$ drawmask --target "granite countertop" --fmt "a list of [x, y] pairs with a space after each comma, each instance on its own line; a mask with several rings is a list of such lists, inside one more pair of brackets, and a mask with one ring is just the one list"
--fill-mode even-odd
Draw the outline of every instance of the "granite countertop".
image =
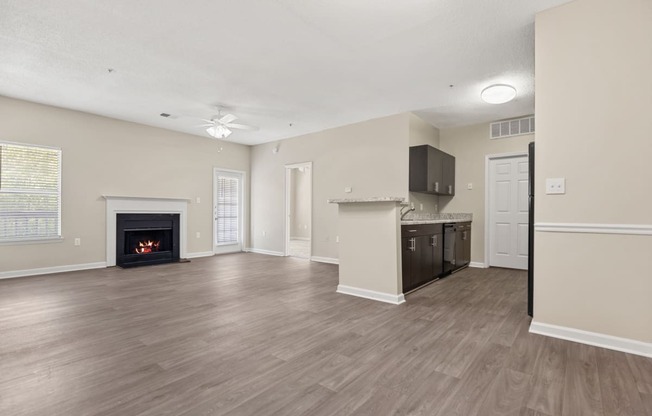
[[472, 221], [472, 214], [468, 213], [443, 213], [441, 214], [434, 214], [420, 215], [418, 214], [412, 217], [410, 217], [401, 221], [401, 225], [409, 225], [432, 224], [444, 223], [467, 222]]
[[345, 203], [363, 203], [386, 202], [404, 202], [406, 198], [398, 197], [370, 197], [366, 198], [348, 198], [332, 199], [328, 199], [328, 203], [344, 204]]

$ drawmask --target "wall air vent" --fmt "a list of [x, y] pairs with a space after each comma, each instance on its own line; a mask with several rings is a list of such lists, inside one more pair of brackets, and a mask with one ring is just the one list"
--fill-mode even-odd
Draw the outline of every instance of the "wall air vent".
[[535, 132], [535, 116], [529, 116], [522, 118], [498, 121], [490, 124], [490, 139], [496, 139], [521, 135], [530, 134]]

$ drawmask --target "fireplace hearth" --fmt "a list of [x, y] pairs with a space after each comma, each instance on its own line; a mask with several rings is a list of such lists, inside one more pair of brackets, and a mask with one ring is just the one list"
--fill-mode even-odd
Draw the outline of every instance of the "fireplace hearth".
[[178, 262], [180, 257], [179, 228], [179, 214], [131, 214], [117, 214], [116, 221], [116, 265], [123, 267], [129, 267]]

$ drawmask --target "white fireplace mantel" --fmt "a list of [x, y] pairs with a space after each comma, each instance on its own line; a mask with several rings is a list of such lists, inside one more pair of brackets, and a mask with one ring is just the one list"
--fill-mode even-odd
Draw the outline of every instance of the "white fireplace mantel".
[[118, 213], [165, 213], [180, 214], [180, 257], [185, 259], [187, 246], [187, 206], [190, 199], [177, 198], [138, 197], [126, 196], [116, 196], [105, 195], [101, 196], [106, 200], [106, 262], [108, 267], [116, 266], [116, 221]]

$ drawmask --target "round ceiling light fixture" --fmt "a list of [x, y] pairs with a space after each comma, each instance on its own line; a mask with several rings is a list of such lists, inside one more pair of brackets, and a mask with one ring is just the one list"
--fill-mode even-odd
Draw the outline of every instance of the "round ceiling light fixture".
[[482, 90], [481, 95], [482, 100], [490, 104], [501, 104], [506, 103], [512, 100], [516, 97], [517, 93], [515, 88], [509, 85], [505, 84], [496, 84], [489, 86]]

